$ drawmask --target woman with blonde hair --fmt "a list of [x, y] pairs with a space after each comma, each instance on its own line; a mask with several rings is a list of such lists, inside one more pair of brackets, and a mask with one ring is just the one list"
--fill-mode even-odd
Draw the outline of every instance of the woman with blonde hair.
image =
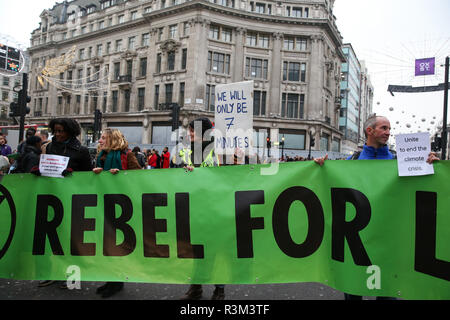
[[[122, 133], [117, 129], [106, 128], [102, 133], [98, 146], [98, 152], [96, 160], [96, 166], [93, 170], [94, 173], [99, 174], [103, 171], [108, 171], [113, 174], [117, 174], [122, 170], [126, 170], [141, 169], [141, 168], [136, 158], [134, 153], [128, 150], [128, 143]], [[125, 283], [121, 282], [107, 282], [106, 284], [96, 289], [96, 293], [101, 294], [102, 298], [107, 298], [112, 296], [123, 289]]]
[[106, 128], [103, 132], [99, 141], [98, 148], [98, 152], [96, 160], [96, 167], [92, 170], [97, 174], [105, 170], [115, 174], [122, 170], [128, 170], [141, 169], [141, 168], [133, 152], [128, 150], [128, 143], [122, 133], [117, 129]]

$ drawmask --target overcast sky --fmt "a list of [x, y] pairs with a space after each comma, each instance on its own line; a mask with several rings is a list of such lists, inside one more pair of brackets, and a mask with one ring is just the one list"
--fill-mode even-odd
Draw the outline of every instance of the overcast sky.
[[[394, 133], [424, 130], [431, 126], [431, 121], [442, 120], [443, 100], [443, 93], [397, 94], [393, 98], [387, 91], [387, 84], [422, 86], [433, 85], [444, 82], [444, 68], [439, 66], [450, 53], [450, 0], [336, 0], [334, 12], [339, 30], [345, 43], [351, 43], [359, 59], [366, 61], [375, 90], [375, 112], [386, 115], [390, 118]], [[56, 2], [51, 0], [18, 0], [12, 1], [0, 0], [0, 41], [29, 46], [30, 32], [39, 26], [39, 15], [45, 9], [52, 8]], [[414, 78], [414, 59], [427, 57], [436, 56], [438, 65], [435, 76]], [[410, 124], [412, 128], [407, 128], [405, 124]], [[422, 123], [422, 118], [427, 121]]]

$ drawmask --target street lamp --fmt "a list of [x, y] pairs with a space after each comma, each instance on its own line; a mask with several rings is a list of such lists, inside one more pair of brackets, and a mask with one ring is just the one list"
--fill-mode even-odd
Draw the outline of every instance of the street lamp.
[[309, 132], [310, 141], [309, 148], [308, 160], [311, 160], [311, 148], [315, 146], [315, 139], [313, 137], [314, 133], [311, 129]]
[[282, 141], [281, 140], [280, 144], [282, 148], [282, 159], [285, 160], [284, 150], [285, 138], [283, 134]]

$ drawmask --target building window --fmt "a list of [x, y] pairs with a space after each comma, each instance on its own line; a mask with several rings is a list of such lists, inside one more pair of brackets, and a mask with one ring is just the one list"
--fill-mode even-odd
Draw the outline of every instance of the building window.
[[251, 46], [256, 46], [257, 44], [257, 34], [253, 33], [248, 33], [246, 37], [246, 45]]
[[268, 60], [267, 60], [252, 58], [247, 57], [246, 60], [246, 77], [250, 78], [267, 79], [268, 77]]
[[287, 81], [304, 82], [306, 81], [306, 63], [288, 62], [284, 61], [286, 62], [283, 62], [283, 81]]
[[118, 23], [121, 24], [125, 22], [125, 16], [123, 15], [119, 15], [118, 18]]
[[187, 66], [187, 49], [183, 49], [182, 52], [181, 69], [181, 70], [185, 70]]
[[208, 54], [208, 71], [216, 73], [226, 74], [230, 74], [230, 55], [221, 53], [213, 52], [209, 51]]
[[263, 34], [253, 33], [249, 32], [246, 37], [246, 44], [247, 46], [251, 46], [265, 48], [269, 48], [269, 42], [270, 44], [269, 37], [270, 36]]
[[190, 30], [190, 26], [189, 22], [184, 22], [183, 25], [183, 36], [185, 36], [189, 35]]
[[154, 100], [154, 109], [157, 110], [159, 109], [159, 85], [155, 85]]
[[206, 97], [205, 102], [206, 110], [213, 111], [214, 113], [215, 109], [215, 85], [206, 84]]
[[97, 45], [97, 56], [100, 57], [103, 55], [103, 49], [102, 51], [103, 47], [101, 43], [100, 45]]
[[282, 96], [281, 113], [281, 117], [299, 119], [297, 118], [303, 119], [304, 113], [304, 107], [305, 95], [301, 94], [283, 93]]
[[185, 94], [185, 84], [183, 81], [181, 84], [180, 82], [179, 97], [179, 104], [181, 107], [184, 106]]
[[219, 26], [211, 25], [210, 26], [209, 37], [210, 39], [219, 40], [220, 28]]
[[79, 60], [81, 60], [85, 59], [85, 49], [80, 49], [79, 52]]
[[175, 39], [177, 31], [177, 25], [172, 25], [170, 26], [169, 27], [169, 38], [171, 39]]
[[148, 33], [146, 33], [142, 35], [142, 46], [149, 46], [150, 42], [150, 34]]
[[165, 100], [166, 104], [172, 103], [173, 99], [173, 84], [166, 84], [165, 87]]
[[331, 149], [332, 152], [338, 152], [342, 151], [340, 149], [340, 139], [336, 138], [333, 138]]
[[284, 48], [285, 50], [296, 51], [306, 51], [307, 49], [307, 39], [303, 37], [288, 37], [288, 36], [284, 38]]
[[141, 58], [140, 61], [140, 70], [139, 74], [142, 78], [143, 77], [147, 75], [147, 58]]
[[125, 112], [129, 112], [130, 110], [130, 101], [131, 93], [129, 89], [125, 90], [124, 91], [124, 110]]
[[120, 76], [120, 62], [116, 62], [115, 64], [114, 62], [114, 80], [118, 80]]
[[117, 112], [118, 110], [118, 91], [114, 90], [116, 91], [112, 91], [112, 112]]
[[118, 52], [122, 51], [122, 40], [116, 40], [116, 52]]
[[156, 69], [156, 73], [160, 73], [161, 71], [161, 53], [159, 53], [157, 54]]
[[138, 88], [138, 111], [140, 111], [144, 110], [145, 106], [145, 88]]
[[128, 49], [130, 50], [134, 50], [135, 47], [136, 37], [132, 36], [134, 37], [129, 37], [128, 42]]
[[167, 64], [167, 70], [169, 71], [173, 71], [175, 68], [175, 52], [173, 51], [169, 52], [168, 51]]
[[137, 11], [133, 11], [132, 13], [131, 11], [131, 20], [136, 20], [137, 18]]
[[253, 115], [256, 116], [264, 116], [266, 112], [266, 95], [267, 97], [266, 91], [256, 91], [255, 89], [254, 94], [254, 98]]
[[329, 135], [324, 133], [323, 133], [320, 139], [320, 151], [329, 151]]

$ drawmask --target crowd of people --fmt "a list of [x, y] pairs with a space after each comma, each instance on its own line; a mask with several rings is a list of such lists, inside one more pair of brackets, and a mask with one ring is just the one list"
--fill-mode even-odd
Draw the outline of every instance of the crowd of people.
[[[206, 118], [197, 119], [189, 124], [191, 146], [187, 146], [171, 157], [169, 150], [166, 146], [160, 156], [157, 150], [141, 150], [138, 146], [131, 150], [125, 137], [118, 129], [112, 129], [108, 128], [103, 131], [97, 147], [97, 153], [93, 162], [87, 147], [83, 146], [77, 137], [81, 134], [81, 127], [75, 120], [66, 118], [52, 119], [48, 126], [53, 136], [50, 141], [48, 131], [38, 131], [30, 127], [26, 132], [26, 140], [18, 146], [16, 154], [11, 150], [4, 135], [0, 134], [1, 168], [2, 173], [32, 173], [39, 176], [39, 162], [41, 154], [49, 154], [69, 157], [68, 167], [62, 175], [67, 175], [75, 171], [91, 171], [98, 175], [105, 170], [115, 175], [122, 170], [157, 169], [165, 169], [175, 167], [183, 167], [191, 172], [196, 167], [213, 167], [219, 165], [219, 159], [213, 148], [209, 149], [211, 144], [211, 137], [205, 137], [212, 128], [212, 123]], [[390, 125], [387, 117], [370, 117], [364, 126], [366, 141], [363, 150], [358, 152], [351, 156], [346, 160], [355, 160], [394, 159], [395, 157], [389, 150], [386, 144], [390, 136]], [[125, 283], [119, 282], [108, 282], [95, 291], [104, 298], [110, 297], [123, 289]], [[202, 286], [198, 284], [193, 284], [182, 298], [190, 300], [202, 298]], [[225, 299], [225, 285], [216, 284], [212, 300], [221, 300]], [[239, 159], [242, 164], [250, 162], [249, 158], [242, 154], [235, 154], [233, 164], [237, 164]], [[313, 159], [318, 165], [323, 166], [328, 157]], [[438, 160], [436, 154], [431, 153], [427, 161], [431, 163]], [[201, 158], [198, 162], [198, 152], [193, 152], [196, 144], [201, 147]], [[56, 282], [51, 280], [40, 281], [39, 286], [46, 286]], [[201, 132], [195, 132], [195, 121], [201, 122]], [[306, 161], [303, 157], [288, 158], [285, 161]], [[360, 299], [362, 297], [345, 294], [346, 299]]]

